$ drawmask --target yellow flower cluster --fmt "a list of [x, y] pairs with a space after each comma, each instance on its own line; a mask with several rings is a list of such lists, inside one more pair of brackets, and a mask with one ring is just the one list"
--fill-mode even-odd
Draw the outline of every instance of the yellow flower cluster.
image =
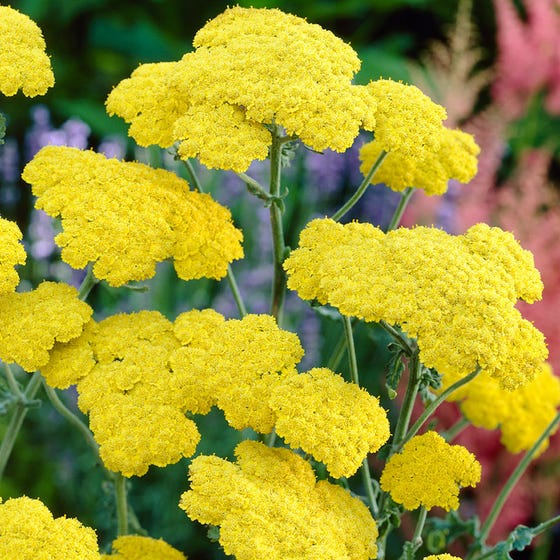
[[[501, 429], [501, 441], [510, 452], [515, 453], [530, 449], [556, 415], [557, 408], [560, 404], [560, 380], [554, 375], [550, 366], [544, 362], [532, 381], [512, 391], [503, 390], [496, 381], [487, 374], [483, 372], [467, 384], [451, 394], [447, 401], [459, 401], [463, 414], [473, 425], [490, 430]], [[442, 390], [458, 380], [455, 375], [444, 375]], [[541, 454], [548, 446], [548, 439], [540, 447]]]
[[[471, 135], [458, 130], [450, 130], [442, 127], [439, 135], [440, 139], [439, 149], [433, 151], [425, 150], [420, 158], [411, 156], [398, 150], [390, 152], [370, 182], [374, 184], [383, 183], [395, 191], [402, 191], [408, 187], [415, 187], [423, 190], [429, 195], [441, 195], [445, 193], [450, 179], [455, 179], [463, 183], [467, 183], [473, 178], [477, 171], [477, 156], [480, 150]], [[361, 172], [366, 175], [384, 149], [383, 144], [377, 139], [364, 145], [360, 150]]]
[[20, 230], [16, 223], [4, 219], [0, 217], [0, 295], [14, 291], [19, 282], [19, 276], [13, 266], [26, 263], [26, 254], [22, 244], [20, 242], [22, 235]]
[[168, 363], [171, 352], [181, 346], [173, 334], [173, 324], [156, 311], [143, 311], [135, 314], [121, 314], [110, 317], [97, 324], [92, 321], [81, 337], [68, 345], [58, 345], [53, 351], [49, 363], [41, 370], [49, 384], [56, 387], [64, 387], [76, 382], [79, 395], [78, 404], [81, 410], [90, 415], [90, 427], [100, 447], [100, 455], [107, 469], [120, 472], [125, 476], [143, 476], [150, 465], [165, 466], [193, 454], [201, 436], [194, 422], [185, 416], [182, 404], [173, 394]]
[[22, 293], [9, 293], [0, 295], [0, 358], [7, 363], [17, 363], [28, 372], [32, 372], [49, 362], [49, 354], [56, 342], [67, 342], [80, 336], [85, 325], [92, 315], [92, 309], [85, 303], [79, 300], [77, 289], [65, 284], [50, 282], [43, 282], [33, 291]]
[[38, 198], [36, 206], [54, 217], [61, 215], [63, 230], [55, 239], [62, 248], [62, 259], [73, 267], [79, 269], [94, 261], [94, 275], [114, 286], [120, 286], [132, 280], [142, 280], [154, 276], [156, 263], [172, 257], [178, 276], [185, 280], [202, 277], [221, 278], [225, 276], [229, 262], [244, 256], [240, 242], [243, 234], [232, 225], [230, 212], [216, 202], [208, 195], [190, 191], [186, 182], [170, 172], [133, 162], [122, 162], [91, 151], [84, 151], [69, 147], [47, 146], [41, 150], [25, 168], [22, 177], [33, 186], [33, 192]]
[[4, 559], [31, 560], [46, 558], [50, 560], [67, 560], [71, 559], [90, 560], [100, 560], [96, 534], [94, 530], [81, 524], [77, 519], [61, 517], [55, 519], [47, 508], [41, 501], [25, 497], [19, 497], [2, 503], [0, 498], [0, 558]]
[[421, 361], [443, 374], [453, 373], [463, 377], [479, 366], [499, 381], [503, 388], [512, 389], [532, 379], [548, 355], [543, 335], [514, 308], [519, 298], [531, 303], [541, 296], [542, 284], [531, 253], [522, 249], [511, 234], [484, 224], [473, 226], [462, 236], [453, 236], [434, 228], [399, 229], [385, 234], [370, 224], [354, 223], [342, 225], [329, 219], [313, 220], [302, 232], [299, 246], [283, 264], [289, 276], [287, 286], [297, 291], [301, 298], [335, 306], [345, 315], [397, 325], [409, 336], [417, 339]]
[[431, 555], [424, 557], [424, 560], [460, 560], [462, 559], [456, 556], [453, 556], [447, 553], [443, 553], [445, 554]]
[[481, 479], [481, 466], [473, 454], [460, 445], [449, 445], [437, 432], [429, 431], [422, 435], [414, 437], [405, 444], [401, 452], [392, 456], [387, 462], [380, 478], [381, 489], [390, 493], [393, 500], [402, 505], [409, 511], [422, 506], [429, 510], [438, 505], [446, 510], [457, 509], [459, 505], [458, 495], [461, 486], [475, 486]]
[[196, 51], [187, 54], [178, 62], [141, 65], [130, 77], [117, 85], [107, 99], [107, 112], [121, 116], [131, 124], [129, 133], [141, 145], [157, 144], [165, 148], [180, 140], [179, 153], [183, 158], [197, 157], [208, 167], [245, 171], [253, 160], [266, 158], [272, 138], [266, 125], [277, 124], [315, 150], [331, 149], [342, 152], [351, 146], [361, 127], [373, 130], [376, 100], [369, 88], [353, 85], [351, 81], [361, 64], [354, 50], [330, 32], [301, 18], [273, 9], [242, 8], [238, 6], [229, 9], [208, 23], [197, 33], [193, 42]]
[[317, 482], [309, 464], [290, 450], [278, 448], [269, 448], [259, 442], [245, 441], [236, 447], [237, 464], [214, 456], [199, 456], [191, 462], [190, 473], [191, 489], [182, 495], [180, 505], [191, 519], [207, 524], [220, 526], [220, 542], [226, 554], [234, 555], [239, 560], [281, 559], [292, 558], [323, 560], [366, 560], [377, 556], [377, 527], [366, 506], [343, 489], [324, 481]]
[[186, 560], [186, 556], [179, 551], [160, 539], [154, 539], [149, 537], [134, 535], [125, 535], [117, 538], [112, 544], [113, 554], [100, 556], [102, 560]]
[[355, 473], [369, 452], [376, 452], [390, 437], [389, 423], [385, 411], [381, 408], [377, 399], [354, 384], [346, 383], [342, 377], [325, 368], [317, 368], [303, 374], [292, 373], [285, 376], [270, 398], [270, 404], [277, 416], [275, 427], [277, 432], [292, 448], [300, 448], [325, 464], [332, 477], [350, 476]]
[[25, 96], [32, 97], [46, 93], [47, 89], [54, 85], [54, 78], [49, 58], [45, 52], [45, 43], [40, 28], [27, 16], [7, 6], [0, 6], [0, 92], [7, 96], [11, 96], [21, 89]]

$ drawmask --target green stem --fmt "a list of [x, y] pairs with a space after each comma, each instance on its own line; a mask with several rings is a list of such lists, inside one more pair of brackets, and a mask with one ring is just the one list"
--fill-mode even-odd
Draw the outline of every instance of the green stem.
[[461, 417], [456, 423], [443, 433], [441, 434], [448, 443], [452, 441], [466, 428], [471, 424], [465, 417]]
[[478, 365], [475, 370], [463, 378], [451, 385], [444, 391], [433, 401], [428, 406], [412, 426], [402, 443], [406, 442], [415, 435], [426, 421], [435, 411], [443, 401], [447, 399], [452, 393], [462, 386], [466, 384], [476, 377], [481, 371], [481, 369]]
[[23, 399], [16, 402], [14, 411], [8, 425], [0, 446], [0, 480], [2, 479], [5, 469], [24, 419], [27, 413], [29, 406], [29, 402], [33, 400], [41, 384], [41, 377], [39, 372], [35, 372], [31, 378], [23, 394]]
[[339, 339], [331, 355], [327, 361], [326, 367], [334, 372], [338, 367], [346, 350], [346, 335], [344, 332]]
[[397, 228], [400, 223], [403, 214], [414, 191], [414, 188], [408, 186], [402, 193], [402, 195], [398, 205], [394, 213], [391, 221], [386, 231], [391, 231]]
[[11, 391], [18, 401], [25, 402], [25, 396], [18, 383], [8, 363], [4, 363], [5, 376], [8, 382]]
[[86, 300], [91, 290], [98, 282], [93, 273], [93, 267], [91, 263], [86, 267], [86, 275], [82, 281], [80, 286], [78, 290], [78, 298], [83, 301]]
[[[227, 270], [227, 279], [240, 315], [242, 317], [247, 315], [247, 310], [242, 297], [234, 274], [229, 264]], [[182, 160], [183, 162], [191, 183], [200, 194], [205, 192], [190, 160]]]
[[128, 513], [127, 490], [126, 488], [127, 480], [121, 473], [116, 473], [114, 481], [117, 521], [117, 536], [128, 535]]
[[331, 219], [335, 221], [339, 221], [359, 200], [364, 194], [371, 182], [371, 180], [381, 165], [388, 154], [388, 153], [382, 150], [377, 159], [374, 163], [365, 177], [349, 200], [337, 211], [332, 215]]
[[347, 349], [348, 353], [349, 365], [351, 376], [352, 381], [359, 387], [360, 386], [358, 369], [357, 360], [354, 342], [351, 318], [347, 316], [343, 315], [342, 316]]
[[274, 201], [280, 199], [281, 173], [281, 155], [282, 137], [279, 136], [279, 129], [275, 126], [272, 132], [272, 144], [270, 150], [270, 163], [271, 167], [270, 176], [270, 186], [269, 193], [273, 200], [270, 206], [270, 216], [272, 232], [274, 264], [274, 274], [272, 291], [271, 312], [280, 327], [282, 325], [283, 311], [283, 304], [285, 296], [286, 280], [285, 272], [282, 265], [286, 255], [286, 248], [285, 244], [282, 220], [282, 211], [280, 205]]
[[55, 389], [49, 386], [43, 378], [43, 387], [53, 407], [67, 420], [80, 431], [87, 443], [97, 456], [98, 456], [99, 447], [87, 425], [78, 418], [73, 412], [68, 409], [60, 399]]
[[427, 510], [425, 507], [421, 507], [414, 534], [411, 541], [414, 547], [415, 551], [423, 544], [422, 533], [425, 523], [427, 516]]
[[406, 352], [409, 357], [414, 356], [415, 350], [411, 345], [409, 340], [405, 336], [392, 326], [382, 319], [379, 324], [383, 329], [391, 335], [394, 339], [398, 341], [400, 345]]
[[394, 434], [392, 446], [392, 454], [398, 451], [404, 442], [406, 433], [409, 425], [414, 405], [420, 385], [420, 363], [417, 352], [409, 359], [409, 378], [406, 391]]
[[265, 190], [259, 182], [245, 173], [241, 172], [236, 172], [237, 176], [244, 182], [249, 192], [254, 195], [258, 198], [268, 203], [272, 201], [272, 196]]
[[[350, 317], [342, 315], [346, 345], [348, 353], [350, 371], [352, 380], [359, 388], [359, 375], [353, 334], [352, 321]], [[374, 517], [378, 516], [379, 511], [376, 492], [374, 488], [368, 461], [366, 456], [362, 462], [361, 471], [363, 484], [367, 495], [371, 511]]]
[[560, 422], [560, 412], [558, 412], [555, 417], [550, 423], [532, 447], [527, 452], [523, 458], [519, 463], [500, 492], [487, 518], [481, 528], [480, 537], [480, 542], [484, 544], [492, 528], [504, 505], [515, 485], [522, 476], [542, 444], [549, 436]]

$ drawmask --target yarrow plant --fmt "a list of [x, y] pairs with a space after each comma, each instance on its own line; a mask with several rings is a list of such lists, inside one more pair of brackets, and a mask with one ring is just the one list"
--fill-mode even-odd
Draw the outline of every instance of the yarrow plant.
[[[36, 208], [61, 221], [56, 240], [63, 263], [86, 272], [79, 288], [47, 280], [31, 290], [20, 284], [17, 267], [27, 260], [18, 225], [0, 217], [0, 351], [11, 414], [0, 448], [0, 476], [7, 464], [23, 421], [41, 386], [50, 402], [83, 436], [115, 490], [116, 526], [111, 542], [99, 543], [94, 529], [52, 513], [40, 499], [20, 495], [0, 502], [0, 557], [11, 558], [180, 560], [190, 553], [146, 534], [134, 514], [126, 489], [150, 470], [189, 460], [183, 491], [175, 501], [191, 521], [208, 526], [210, 539], [238, 560], [275, 559], [360, 560], [377, 559], [474, 560], [511, 557], [559, 519], [533, 527], [517, 527], [505, 541], [490, 546], [486, 539], [513, 486], [535, 456], [542, 452], [559, 421], [560, 384], [548, 365], [545, 338], [516, 308], [519, 299], [531, 304], [541, 298], [543, 286], [532, 257], [509, 232], [480, 223], [458, 236], [432, 227], [402, 228], [399, 221], [415, 190], [443, 195], [451, 178], [467, 184], [476, 173], [479, 148], [471, 134], [444, 126], [446, 111], [412, 86], [380, 78], [360, 87], [352, 82], [361, 62], [352, 48], [327, 30], [279, 10], [232, 7], [209, 22], [194, 36], [194, 50], [175, 62], [143, 64], [110, 91], [105, 108], [129, 123], [129, 134], [141, 146], [158, 146], [184, 165], [188, 181], [171, 172], [73, 147], [46, 146], [26, 165], [22, 176], [36, 198]], [[281, 177], [294, 149], [346, 151], [363, 130], [374, 137], [361, 147], [363, 182], [332, 216], [309, 220], [294, 250], [287, 248], [283, 215], [289, 196]], [[228, 210], [205, 192], [192, 158], [210, 168], [237, 173], [253, 195], [269, 209], [273, 257], [269, 314], [254, 314], [238, 286], [231, 263], [243, 258], [243, 227]], [[170, 318], [149, 309], [107, 315], [84, 301], [99, 281], [113, 291], [156, 276], [158, 262], [172, 261], [179, 283], [199, 278], [228, 279], [239, 317], [227, 317], [213, 309], [190, 309]], [[0, 10], [0, 89], [5, 95], [42, 93], [54, 82], [40, 31], [25, 15], [4, 6]], [[461, 487], [477, 488], [482, 466], [470, 450], [451, 441], [467, 422], [488, 430], [501, 429], [503, 445], [512, 453], [526, 451], [486, 520], [461, 510]], [[301, 305], [336, 319], [341, 338], [332, 359], [302, 372], [303, 343], [286, 327], [285, 298], [288, 289], [299, 296]], [[386, 390], [374, 395], [360, 385], [368, 376], [368, 365], [359, 362], [354, 330], [359, 322], [385, 332], [391, 343], [379, 359], [387, 369]], [[362, 222], [340, 223], [371, 185], [382, 182], [402, 194], [387, 230]], [[197, 419], [218, 408], [231, 428], [240, 434], [233, 458], [196, 451], [206, 439]], [[424, 426], [445, 400], [458, 403], [464, 420], [444, 434]], [[267, 160], [270, 169], [268, 189], [247, 171], [254, 160]], [[76, 388], [78, 412], [64, 406], [57, 391]], [[391, 543], [403, 518], [415, 521], [415, 530]], [[337, 372], [342, 353], [348, 355], [348, 377]], [[14, 66], [13, 60], [32, 56], [36, 62]], [[419, 402], [424, 411], [413, 421], [413, 407]]]

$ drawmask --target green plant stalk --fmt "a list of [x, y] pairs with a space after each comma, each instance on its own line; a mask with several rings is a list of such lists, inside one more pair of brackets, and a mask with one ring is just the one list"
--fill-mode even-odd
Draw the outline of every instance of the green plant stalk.
[[343, 356], [346, 351], [346, 334], [344, 333], [338, 341], [331, 355], [327, 361], [326, 366], [329, 369], [335, 371], [338, 367]]
[[4, 363], [5, 376], [8, 382], [11, 391], [16, 397], [20, 401], [25, 402], [26, 398], [17, 381], [8, 363]]
[[80, 418], [66, 407], [59, 397], [55, 389], [49, 386], [43, 377], [43, 387], [52, 405], [67, 421], [78, 429], [86, 441], [86, 442], [98, 457], [99, 453], [99, 447], [87, 425], [79, 419]]
[[409, 359], [409, 377], [404, 399], [399, 415], [391, 448], [391, 455], [399, 450], [404, 442], [407, 431], [410, 421], [414, 405], [420, 386], [420, 363], [417, 352]]
[[441, 434], [448, 443], [452, 441], [466, 428], [471, 424], [466, 418], [462, 417], [456, 423], [443, 433]]
[[411, 346], [410, 341], [403, 336], [399, 331], [382, 319], [379, 324], [383, 329], [391, 335], [394, 339], [398, 341], [401, 346], [406, 352], [409, 357], [414, 356], [415, 349]]
[[533, 446], [529, 449], [510, 476], [500, 492], [487, 518], [481, 527], [480, 538], [481, 544], [484, 544], [495, 522], [512, 490], [527, 468], [537, 452], [541, 445], [545, 440], [557, 426], [560, 422], [560, 412], [558, 412], [555, 417], [550, 423]]
[[[350, 371], [352, 380], [359, 388], [359, 375], [354, 341], [353, 336], [352, 322], [350, 317], [342, 315], [343, 322], [349, 361]], [[378, 515], [379, 511], [376, 494], [373, 484], [368, 462], [367, 457], [362, 460], [361, 473], [362, 479], [371, 511], [374, 517]]]
[[407, 187], [402, 193], [402, 195], [398, 205], [394, 213], [391, 221], [386, 231], [391, 231], [395, 229], [399, 226], [402, 216], [415, 189], [411, 187]]
[[35, 372], [28, 383], [23, 394], [24, 400], [18, 400], [15, 405], [15, 409], [11, 417], [0, 446], [0, 480], [2, 479], [5, 469], [23, 422], [28, 410], [28, 405], [29, 401], [33, 400], [41, 384], [41, 377], [39, 372]]
[[281, 183], [281, 147], [283, 143], [283, 138], [279, 134], [279, 129], [275, 124], [272, 131], [272, 142], [270, 150], [270, 186], [269, 191], [270, 195], [273, 200], [269, 210], [271, 223], [273, 246], [274, 270], [270, 313], [275, 317], [280, 328], [282, 326], [283, 314], [283, 305], [285, 296], [286, 284], [286, 275], [282, 265], [286, 255], [286, 250], [282, 219], [282, 211], [280, 205], [275, 201], [279, 200]]
[[404, 443], [413, 437], [419, 430], [426, 421], [435, 411], [443, 401], [459, 388], [472, 380], [481, 372], [481, 368], [478, 365], [475, 370], [463, 378], [451, 385], [436, 398], [424, 411], [410, 429], [402, 443]]
[[421, 507], [420, 510], [419, 515], [416, 526], [411, 542], [413, 545], [415, 551], [419, 549], [423, 544], [422, 533], [425, 523], [427, 516], [427, 510], [425, 507]]
[[378, 157], [363, 180], [354, 193], [342, 207], [331, 216], [331, 220], [338, 221], [352, 208], [353, 208], [363, 195], [367, 189], [371, 182], [371, 180], [385, 159], [389, 152], [381, 151]]
[[117, 536], [128, 535], [128, 512], [127, 491], [126, 487], [127, 479], [120, 473], [116, 473], [114, 480], [117, 520]]
[[[241, 317], [247, 315], [247, 310], [242, 297], [233, 271], [230, 265], [227, 266], [227, 279], [238, 310]], [[183, 162], [191, 183], [200, 194], [205, 192], [190, 160], [182, 160]]]
[[[19, 391], [19, 395], [23, 394], [24, 400], [19, 399], [16, 403], [15, 409], [7, 428], [0, 446], [0, 481], [3, 475], [14, 445], [28, 410], [28, 405], [35, 397], [41, 385], [42, 377], [38, 371], [33, 374], [24, 391]], [[93, 274], [91, 263], [86, 270], [86, 274], [78, 290], [78, 296], [80, 300], [84, 301], [93, 287], [98, 281]]]

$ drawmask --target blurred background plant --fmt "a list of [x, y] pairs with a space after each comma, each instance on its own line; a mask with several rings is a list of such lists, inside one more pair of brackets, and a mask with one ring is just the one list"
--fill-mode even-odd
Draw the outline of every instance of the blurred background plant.
[[[460, 188], [452, 184], [446, 196], [430, 198], [416, 192], [403, 223], [434, 224], [452, 233], [461, 233], [480, 220], [514, 231], [523, 246], [533, 251], [545, 284], [544, 301], [522, 310], [548, 338], [553, 368], [560, 373], [559, 325], [555, 312], [560, 302], [560, 208], [559, 204], [560, 156], [560, 11], [557, 0], [497, 0], [491, 2], [408, 0], [315, 0], [311, 2], [281, 1], [238, 2], [244, 6], [274, 7], [303, 16], [352, 43], [363, 63], [357, 82], [386, 77], [413, 83], [448, 110], [448, 124], [473, 133], [482, 149], [479, 174], [470, 185]], [[140, 63], [175, 60], [191, 49], [193, 34], [208, 20], [224, 10], [228, 2], [209, 0], [203, 4], [173, 0], [120, 1], [98, 0], [13, 0], [10, 5], [28, 15], [43, 28], [57, 83], [38, 103], [20, 95], [3, 99], [2, 111], [8, 116], [6, 143], [0, 147], [0, 208], [3, 217], [17, 220], [24, 233], [30, 258], [20, 276], [32, 287], [44, 278], [80, 282], [71, 269], [60, 262], [53, 240], [58, 225], [34, 208], [30, 190], [20, 179], [21, 169], [42, 146], [49, 144], [90, 147], [111, 156], [143, 161], [184, 173], [170, 155], [158, 149], [138, 149], [127, 137], [126, 126], [119, 118], [108, 118], [103, 106], [108, 93]], [[0, 489], [3, 498], [24, 494], [42, 497], [55, 515], [78, 516], [82, 522], [98, 528], [102, 542], [114, 521], [105, 517], [112, 494], [80, 439], [53, 409], [47, 423], [30, 413]], [[300, 229], [313, 217], [332, 213], [361, 180], [357, 152], [364, 139], [344, 155], [295, 149], [284, 181], [290, 192], [285, 217], [289, 245], [295, 246]], [[244, 229], [246, 259], [233, 267], [251, 312], [265, 312], [271, 273], [267, 211], [234, 174], [197, 169], [207, 190], [231, 209], [237, 224]], [[110, 289], [99, 283], [89, 301], [104, 314], [156, 308], [171, 318], [189, 308], [213, 307], [230, 318], [237, 314], [226, 283], [208, 281], [177, 282], [172, 267], [163, 262], [154, 280], [143, 283], [141, 289]], [[154, 469], [131, 486], [131, 498], [142, 525], [181, 549], [189, 550], [189, 558], [223, 558], [216, 546], [209, 550], [200, 528], [190, 523], [175, 504], [187, 478], [185, 461], [161, 471]], [[494, 530], [494, 540], [504, 536], [518, 523], [538, 523], [558, 513], [560, 498], [560, 440], [558, 436], [517, 488]], [[327, 313], [319, 317], [295, 297], [287, 301], [287, 327], [299, 333], [306, 351], [303, 369], [338, 360], [340, 372], [347, 366], [336, 354], [339, 326]], [[477, 494], [482, 518], [517, 461], [500, 446], [497, 433], [469, 428], [457, 440], [472, 450], [483, 464], [482, 489]], [[387, 359], [385, 334], [361, 323], [356, 331], [360, 362], [373, 364], [363, 384], [375, 394], [383, 390], [381, 378]], [[348, 218], [364, 219], [386, 227], [399, 196], [380, 185], [370, 188], [359, 207]], [[216, 412], [203, 419], [204, 452], [229, 456], [239, 437]], [[554, 534], [532, 551], [531, 559], [548, 559]], [[458, 417], [456, 406], [449, 404], [439, 414], [444, 427]], [[84, 455], [68, 454], [65, 441], [76, 441]], [[256, 162], [248, 173], [258, 178], [266, 167]], [[0, 434], [6, 419], [0, 416]]]

